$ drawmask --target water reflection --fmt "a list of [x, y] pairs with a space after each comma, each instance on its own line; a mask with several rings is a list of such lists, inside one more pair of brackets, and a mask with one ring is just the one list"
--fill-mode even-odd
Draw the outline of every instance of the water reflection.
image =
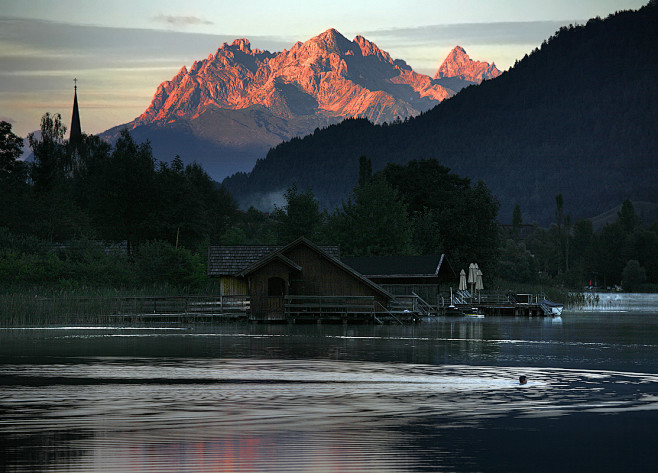
[[[561, 325], [541, 319], [442, 320], [416, 327], [264, 326], [181, 327], [177, 329], [127, 329], [121, 327], [0, 332], [0, 462], [6, 471], [495, 471], [522, 471], [512, 460], [520, 450], [536, 456], [535, 471], [550, 471], [579, 463], [577, 455], [561, 466], [554, 452], [542, 450], [546, 442], [558, 444], [562, 455], [588, 454], [590, 444], [601, 450], [582, 470], [613, 465], [644, 469], [642, 450], [653, 445], [658, 414], [657, 319], [565, 314]], [[623, 441], [618, 440], [619, 425], [629, 425]], [[615, 464], [614, 451], [624, 452], [625, 461]], [[519, 386], [518, 374], [528, 375], [528, 384]], [[583, 425], [593, 426], [583, 444]]]
[[0, 397], [3, 413], [0, 434], [17, 471], [31, 471], [45, 461], [56, 471], [179, 471], [183, 464], [186, 471], [221, 471], [260, 470], [265, 465], [277, 471], [349, 471], [401, 471], [418, 469], [425, 461], [417, 457], [391, 455], [396, 449], [415, 444], [407, 429], [430, 420], [438, 429], [472, 428], [497, 418], [552, 418], [587, 412], [614, 414], [627, 409], [658, 410], [658, 375], [595, 371], [582, 371], [523, 367], [530, 380], [527, 385], [518, 385], [519, 368], [464, 366], [440, 366], [321, 360], [186, 359], [144, 360], [110, 358], [49, 365], [4, 365], [5, 389]]

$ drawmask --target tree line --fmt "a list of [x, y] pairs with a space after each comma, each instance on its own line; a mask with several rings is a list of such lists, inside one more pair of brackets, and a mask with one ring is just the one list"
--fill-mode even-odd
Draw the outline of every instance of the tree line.
[[[210, 242], [219, 238], [233, 220], [236, 212], [235, 202], [225, 189], [217, 185], [198, 164], [184, 166], [180, 157], [174, 157], [171, 162], [156, 161], [148, 143], [138, 144], [125, 129], [113, 146], [92, 135], [84, 135], [74, 143], [64, 139], [66, 127], [62, 124], [60, 114], [42, 116], [40, 134], [31, 134], [28, 138], [33, 157], [31, 162], [21, 162], [22, 140], [11, 131], [11, 124], [0, 122], [0, 226], [2, 277], [8, 281], [35, 283], [65, 281], [87, 284], [132, 285], [164, 282], [189, 286], [202, 279], [204, 271], [204, 254]], [[158, 268], [160, 274], [155, 274], [149, 267]]]
[[517, 204], [511, 231], [506, 231], [502, 240], [498, 272], [502, 279], [519, 282], [553, 284], [575, 289], [586, 287], [606, 289], [618, 286], [627, 291], [658, 292], [658, 221], [648, 225], [643, 224], [629, 200], [624, 201], [615, 221], [595, 231], [591, 220], [585, 219], [572, 222], [570, 216], [564, 213], [564, 198], [559, 193], [555, 199], [555, 221], [548, 229], [534, 226], [528, 238], [521, 238], [520, 232], [522, 217], [520, 208]]
[[312, 190], [291, 184], [285, 192], [284, 203], [269, 214], [253, 208], [241, 212], [227, 189], [213, 181], [198, 164], [185, 165], [177, 155], [169, 162], [156, 161], [148, 144], [137, 144], [125, 129], [113, 146], [89, 134], [74, 143], [64, 139], [65, 130], [59, 115], [46, 114], [42, 119], [40, 136], [28, 136], [34, 159], [28, 163], [20, 160], [23, 141], [12, 133], [9, 123], [0, 122], [0, 266], [0, 280], [22, 284], [57, 284], [64, 287], [89, 286], [117, 287], [166, 285], [197, 291], [206, 284], [205, 263], [208, 245], [286, 244], [303, 235], [318, 244], [338, 244], [345, 256], [445, 254], [455, 270], [476, 261], [489, 278], [521, 283], [558, 284], [574, 288], [590, 285], [624, 284], [625, 289], [636, 290], [658, 282], [658, 228], [642, 226], [629, 201], [624, 203], [617, 222], [594, 233], [590, 220], [571, 221], [561, 194], [555, 198], [555, 223], [547, 229], [534, 226], [531, 235], [522, 238], [519, 231], [523, 223], [520, 205], [515, 208], [511, 232], [501, 229], [497, 222], [499, 203], [482, 180], [475, 184], [432, 159], [411, 160], [404, 164], [390, 163], [375, 173], [371, 159], [363, 154], [355, 164], [359, 175], [348, 198], [332, 210], [323, 209]]

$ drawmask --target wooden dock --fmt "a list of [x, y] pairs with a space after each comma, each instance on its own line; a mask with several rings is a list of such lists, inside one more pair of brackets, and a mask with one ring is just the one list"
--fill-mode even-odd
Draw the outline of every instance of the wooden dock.
[[385, 307], [378, 303], [373, 296], [329, 296], [287, 295], [285, 298], [284, 311], [280, 320], [290, 323], [340, 323], [347, 324], [352, 323], [397, 324], [401, 325], [418, 322], [419, 314], [402, 305]]
[[484, 292], [472, 296], [468, 293], [464, 292], [459, 292], [454, 295], [450, 305], [442, 307], [441, 312], [445, 315], [463, 315], [474, 314], [488, 316], [544, 317], [545, 316], [553, 316], [550, 306], [547, 305], [545, 297], [541, 294], [518, 294], [498, 292]]

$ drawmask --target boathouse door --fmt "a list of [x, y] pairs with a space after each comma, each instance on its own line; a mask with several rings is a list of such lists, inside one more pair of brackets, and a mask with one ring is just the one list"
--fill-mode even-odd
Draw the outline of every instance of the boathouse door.
[[268, 305], [267, 310], [268, 314], [268, 318], [283, 318], [284, 314], [284, 297], [286, 293], [286, 282], [283, 278], [277, 277], [270, 277], [268, 280]]

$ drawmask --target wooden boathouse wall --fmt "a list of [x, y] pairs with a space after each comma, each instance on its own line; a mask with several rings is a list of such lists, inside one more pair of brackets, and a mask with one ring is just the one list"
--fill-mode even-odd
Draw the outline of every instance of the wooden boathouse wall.
[[291, 294], [300, 295], [333, 296], [374, 296], [375, 300], [385, 305], [388, 300], [381, 291], [377, 291], [352, 272], [309, 247], [304, 245], [299, 245], [284, 254], [303, 268], [298, 279], [294, 280], [291, 289]]
[[[301, 296], [371, 298], [373, 305], [378, 303], [386, 307], [390, 298], [385, 292], [371, 283], [367, 283], [362, 277], [338, 261], [325, 254], [317, 248], [302, 241], [298, 244], [290, 247], [281, 252], [283, 256], [298, 266], [300, 271], [278, 259], [273, 259], [266, 264], [255, 269], [247, 274], [250, 289], [252, 318], [256, 320], [284, 320], [285, 296]], [[285, 282], [282, 293], [277, 291], [276, 279]], [[316, 314], [321, 318], [323, 314]]]
[[283, 319], [284, 315], [284, 296], [289, 293], [292, 268], [278, 260], [275, 260], [260, 268], [248, 276], [250, 290], [251, 308], [252, 318], [260, 320], [274, 320]]

